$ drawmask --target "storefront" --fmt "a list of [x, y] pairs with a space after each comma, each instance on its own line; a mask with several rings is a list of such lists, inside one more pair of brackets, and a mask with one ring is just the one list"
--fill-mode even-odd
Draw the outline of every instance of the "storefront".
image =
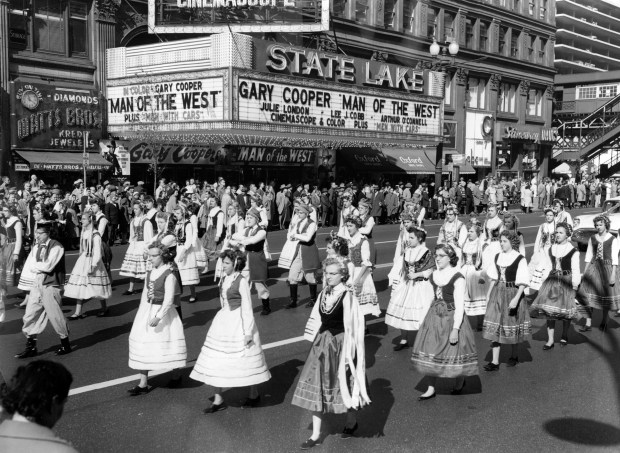
[[102, 135], [102, 123], [101, 100], [96, 90], [65, 87], [42, 82], [21, 79], [11, 83], [12, 137], [12, 165], [18, 175], [24, 175], [18, 183], [29, 179], [28, 173], [35, 172], [42, 181], [70, 185], [78, 176], [74, 173], [81, 173], [86, 165], [89, 176], [96, 180], [98, 172], [105, 171], [112, 165], [99, 154], [99, 141]]
[[[237, 34], [223, 34], [197, 39], [130, 48], [108, 49], [108, 78], [107, 87], [108, 131], [114, 139], [129, 142], [133, 175], [153, 175], [155, 161], [178, 180], [194, 177], [211, 182], [219, 175], [233, 182], [318, 182], [325, 185], [334, 180], [340, 180], [338, 159], [352, 150], [399, 148], [405, 153], [425, 145], [433, 150], [443, 139], [443, 74], [264, 41]], [[150, 65], [145, 68], [143, 62], [148, 60]], [[214, 49], [228, 49], [215, 53]]]
[[538, 181], [549, 173], [548, 165], [557, 136], [557, 129], [533, 125], [525, 125], [503, 122], [498, 122], [495, 127], [497, 168], [497, 173], [508, 178], [515, 177], [523, 177], [525, 181], [531, 181], [535, 176]]

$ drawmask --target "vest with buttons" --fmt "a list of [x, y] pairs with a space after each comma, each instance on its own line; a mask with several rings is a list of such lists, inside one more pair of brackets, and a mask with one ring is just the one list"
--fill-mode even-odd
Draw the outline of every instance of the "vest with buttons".
[[[55, 247], [60, 247], [62, 250], [61, 258], [52, 270], [44, 273], [44, 279], [42, 283], [43, 286], [64, 286], [66, 276], [64, 248], [58, 241], [50, 239], [46, 248], [43, 252], [38, 262], [42, 262], [48, 259], [51, 249]], [[36, 246], [31, 253], [35, 253], [35, 260], [36, 258], [36, 254], [39, 246]]]

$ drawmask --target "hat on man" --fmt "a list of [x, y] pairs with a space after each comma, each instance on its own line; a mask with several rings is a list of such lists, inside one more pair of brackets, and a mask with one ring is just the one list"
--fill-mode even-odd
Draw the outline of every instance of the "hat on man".
[[104, 187], [109, 185], [111, 183], [107, 180], [103, 182], [103, 185]]
[[341, 183], [339, 187], [343, 189], [345, 188], [345, 184], [343, 183]]
[[261, 219], [260, 214], [260, 212], [255, 208], [251, 208], [251, 209], [247, 211], [246, 216], [250, 216], [255, 218], [259, 223]]
[[406, 183], [405, 186], [407, 188], [412, 188], [412, 184], [410, 183]]
[[61, 190], [57, 188], [56, 188], [52, 190], [52, 194], [56, 195], [60, 195], [61, 194]]
[[286, 188], [289, 189], [293, 188], [292, 187], [292, 185], [291, 184], [287, 184]]
[[143, 181], [139, 181], [138, 180], [137, 185], [144, 185], [144, 182]]
[[286, 185], [285, 184], [281, 184], [280, 189], [281, 190], [285, 189], [286, 187]]
[[307, 215], [310, 214], [311, 210], [310, 206], [304, 203], [299, 203], [296, 208], [297, 211], [299, 212], [303, 212]]
[[124, 181], [123, 186], [130, 186], [131, 182], [130, 184], [130, 181]]
[[78, 185], [83, 183], [83, 180], [81, 179], [79, 179], [75, 181], [74, 184], [74, 185]]

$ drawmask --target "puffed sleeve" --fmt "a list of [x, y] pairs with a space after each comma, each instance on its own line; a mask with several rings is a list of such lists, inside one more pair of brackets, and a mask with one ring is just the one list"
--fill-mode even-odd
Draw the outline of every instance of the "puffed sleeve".
[[249, 284], [245, 278], [241, 278], [239, 283], [239, 289], [241, 296], [241, 308], [242, 328], [244, 336], [252, 334], [254, 327], [254, 318], [253, 314], [251, 296]]
[[148, 243], [152, 239], [154, 235], [153, 228], [151, 222], [147, 220], [144, 224], [144, 228], [143, 233], [144, 231], [144, 241]]
[[620, 251], [620, 243], [616, 237], [614, 237], [612, 241], [612, 247], [611, 245], [612, 251], [612, 265], [618, 265], [618, 255]]
[[467, 239], [468, 234], [467, 227], [463, 224], [460, 228], [459, 232], [458, 241], [458, 246], [462, 249]]
[[167, 313], [169, 309], [173, 307], [176, 289], [177, 281], [175, 276], [171, 272], [166, 278], [164, 285], [164, 299], [161, 307], [158, 311], [156, 315], [159, 319], [163, 319]]
[[526, 254], [525, 256], [526, 251], [525, 248], [524, 236], [521, 234], [518, 235], [519, 239], [519, 253], [525, 258]]
[[464, 295], [466, 291], [465, 280], [461, 275], [454, 283], [454, 297], [455, 309], [453, 327], [455, 329], [460, 329], [464, 316]]
[[573, 287], [578, 287], [581, 280], [580, 261], [579, 259], [580, 255], [578, 251], [572, 254], [571, 261], [571, 271], [572, 283]]
[[369, 244], [367, 240], [363, 240], [362, 243], [361, 248], [362, 266], [371, 267], [372, 267], [372, 264], [370, 260], [370, 249]]
[[93, 264], [97, 264], [102, 258], [101, 253], [101, 239], [100, 235], [96, 234], [93, 234], [92, 243], [92, 262]]
[[367, 235], [371, 233], [375, 225], [375, 222], [373, 217], [369, 217], [365, 225], [362, 226], [359, 230], [360, 234]]
[[531, 279], [527, 264], [527, 261], [524, 256], [519, 262], [517, 270], [516, 278], [515, 282], [516, 286], [529, 286], [530, 279]]
[[487, 266], [482, 266], [485, 268], [487, 276], [492, 280], [496, 280], [495, 281], [499, 280], [499, 276], [497, 271], [497, 267], [495, 263], [495, 259], [497, 255], [496, 255], [489, 258]]
[[593, 247], [593, 242], [591, 237], [590, 240], [588, 242], [587, 250], [585, 256], [584, 262], [586, 263], [590, 263], [592, 260], [594, 252]]

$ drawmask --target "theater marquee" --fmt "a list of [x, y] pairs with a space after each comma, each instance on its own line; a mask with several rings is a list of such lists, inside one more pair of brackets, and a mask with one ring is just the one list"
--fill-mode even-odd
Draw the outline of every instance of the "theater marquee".
[[247, 33], [256, 33], [317, 32], [329, 30], [329, 0], [149, 0], [148, 5], [149, 33], [187, 33], [191, 34], [202, 33], [226, 33], [230, 32]]

